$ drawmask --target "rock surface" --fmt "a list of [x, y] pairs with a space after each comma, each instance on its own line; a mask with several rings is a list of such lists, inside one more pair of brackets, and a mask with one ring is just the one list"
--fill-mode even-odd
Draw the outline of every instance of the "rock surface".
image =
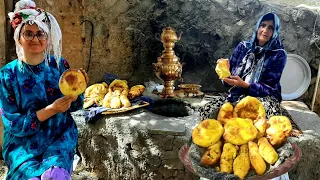
[[[191, 130], [198, 120], [197, 114], [181, 118], [172, 118], [156, 115], [147, 110], [138, 110], [120, 115], [106, 116], [100, 119], [94, 124], [86, 124], [83, 117], [79, 113], [74, 115], [80, 131], [79, 146], [79, 150], [82, 157], [81, 166], [88, 171], [92, 170], [96, 174], [98, 178], [107, 179], [181, 179], [187, 178], [192, 179], [198, 179], [184, 168], [178, 158], [178, 150], [182, 145], [188, 141], [191, 135]], [[314, 113], [310, 111], [304, 103], [292, 101], [288, 101], [281, 104], [286, 108], [293, 117], [295, 122], [300, 126], [304, 133], [303, 135], [297, 138], [290, 138], [290, 141], [296, 143], [302, 151], [302, 158], [289, 173], [291, 179], [295, 180], [320, 179], [320, 173], [315, 168], [312, 172], [309, 168], [316, 167], [320, 161], [316, 157], [320, 156], [320, 139], [319, 134], [320, 130], [316, 127], [320, 125], [320, 118]], [[180, 133], [171, 133], [176, 131]]]
[[318, 157], [320, 156], [320, 136], [311, 130], [305, 130], [303, 135], [298, 138], [291, 138], [290, 141], [295, 143], [298, 145], [302, 152], [302, 156], [300, 160], [293, 169], [289, 172], [289, 176], [291, 180], [310, 180], [319, 179], [320, 177], [320, 172], [318, 168], [320, 161]]
[[320, 162], [319, 158], [320, 154], [320, 120], [319, 116], [315, 113], [309, 110], [307, 106], [304, 103], [296, 101], [283, 101], [282, 104], [289, 112], [296, 124], [300, 127], [304, 134], [296, 138], [290, 138], [290, 141], [297, 144], [300, 148], [302, 152], [302, 157], [300, 161], [296, 165], [293, 170], [289, 172], [290, 179], [299, 180], [320, 179], [320, 172], [317, 168], [313, 168], [319, 166]]
[[199, 119], [197, 113], [184, 117], [177, 117], [173, 118], [156, 115], [145, 109], [142, 109], [116, 115], [107, 115], [102, 117], [93, 124], [87, 124], [80, 111], [73, 114], [79, 129], [79, 150], [82, 160], [80, 166], [89, 171], [93, 170], [99, 179], [182, 179], [195, 177], [186, 172], [185, 168], [178, 158], [178, 150], [184, 144], [188, 142], [191, 136], [191, 130]]

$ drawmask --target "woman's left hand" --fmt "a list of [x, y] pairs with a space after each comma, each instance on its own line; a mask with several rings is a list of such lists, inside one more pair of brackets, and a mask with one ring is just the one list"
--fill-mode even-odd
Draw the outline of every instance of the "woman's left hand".
[[84, 69], [81, 68], [79, 69], [84, 76], [85, 76], [85, 79], [88, 85], [89, 82], [89, 78], [88, 75]]
[[238, 76], [230, 76], [229, 78], [225, 78], [222, 80], [228, 84], [228, 85], [240, 87], [245, 88], [249, 88], [249, 86], [250, 84], [244, 81]]
[[73, 102], [77, 100], [78, 96], [69, 96], [69, 97], [72, 101]]

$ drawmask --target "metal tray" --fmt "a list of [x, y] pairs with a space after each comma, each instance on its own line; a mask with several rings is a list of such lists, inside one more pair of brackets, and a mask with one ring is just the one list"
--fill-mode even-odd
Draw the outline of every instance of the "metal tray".
[[311, 71], [309, 65], [305, 59], [298, 55], [294, 54], [288, 54], [287, 57], [287, 62], [283, 71], [280, 81], [281, 86], [282, 90], [282, 96], [283, 100], [293, 100], [298, 98], [304, 94], [308, 88], [310, 84], [311, 80]]
[[101, 113], [102, 114], [107, 115], [112, 114], [116, 114], [125, 112], [135, 109], [144, 107], [149, 105], [149, 103], [144, 101], [136, 105], [125, 108], [113, 109], [108, 110]]

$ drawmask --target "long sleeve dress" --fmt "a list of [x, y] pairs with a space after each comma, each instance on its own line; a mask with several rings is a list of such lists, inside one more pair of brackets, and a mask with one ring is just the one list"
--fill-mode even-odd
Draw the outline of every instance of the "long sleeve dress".
[[[236, 87], [231, 90], [228, 96], [228, 100], [231, 102], [237, 101], [241, 95], [247, 95], [255, 97], [264, 97], [269, 96], [275, 98], [280, 103], [282, 99], [281, 94], [281, 90], [280, 79], [284, 68], [286, 63], [287, 56], [286, 52], [283, 48], [283, 46], [280, 42], [280, 39], [272, 45], [272, 50], [265, 52], [265, 58], [263, 66], [263, 72], [260, 79], [258, 83], [250, 83], [249, 89], [245, 89], [240, 87]], [[246, 42], [241, 42], [235, 49], [230, 59], [230, 70], [232, 75], [234, 75], [237, 68], [241, 63], [244, 57], [250, 52], [246, 46]], [[242, 77], [243, 73], [238, 76]], [[229, 87], [225, 82], [224, 84], [228, 87]]]
[[78, 140], [78, 131], [75, 123], [70, 113], [81, 108], [83, 104], [83, 97], [81, 94], [76, 101], [72, 103], [70, 109], [63, 113], [59, 113], [42, 122], [37, 119], [36, 111], [41, 109], [52, 103], [57, 99], [64, 96], [60, 92], [58, 84], [60, 76], [69, 66], [66, 60], [61, 59], [58, 69], [55, 59], [51, 57], [48, 66], [45, 61], [37, 65], [29, 65], [23, 62], [20, 64], [18, 60], [14, 60], [3, 67], [0, 71], [0, 111], [4, 126], [3, 157], [8, 168], [7, 179], [14, 180], [28, 179], [34, 177], [40, 176], [44, 171], [53, 166], [57, 166], [66, 169], [68, 172], [71, 168], [76, 145]]

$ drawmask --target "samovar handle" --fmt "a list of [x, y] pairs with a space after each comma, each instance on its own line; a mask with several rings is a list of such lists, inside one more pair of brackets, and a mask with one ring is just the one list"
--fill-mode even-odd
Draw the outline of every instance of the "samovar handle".
[[182, 73], [182, 66], [186, 63], [182, 62], [184, 63], [179, 64], [179, 67], [175, 69], [175, 73], [179, 75], [177, 78], [180, 82], [183, 82], [183, 78], [181, 77]]
[[152, 63], [153, 67], [153, 71], [154, 71], [156, 76], [161, 80], [163, 79], [160, 77], [161, 71], [161, 69], [160, 65], [156, 63]]
[[160, 39], [161, 35], [162, 34], [156, 33], [155, 35], [155, 39], [159, 41], [161, 41], [161, 37]]
[[181, 36], [183, 32], [181, 31], [178, 37], [178, 40], [182, 39], [181, 38]]
[[182, 83], [183, 83], [183, 79], [184, 78], [180, 77], [177, 79]]

